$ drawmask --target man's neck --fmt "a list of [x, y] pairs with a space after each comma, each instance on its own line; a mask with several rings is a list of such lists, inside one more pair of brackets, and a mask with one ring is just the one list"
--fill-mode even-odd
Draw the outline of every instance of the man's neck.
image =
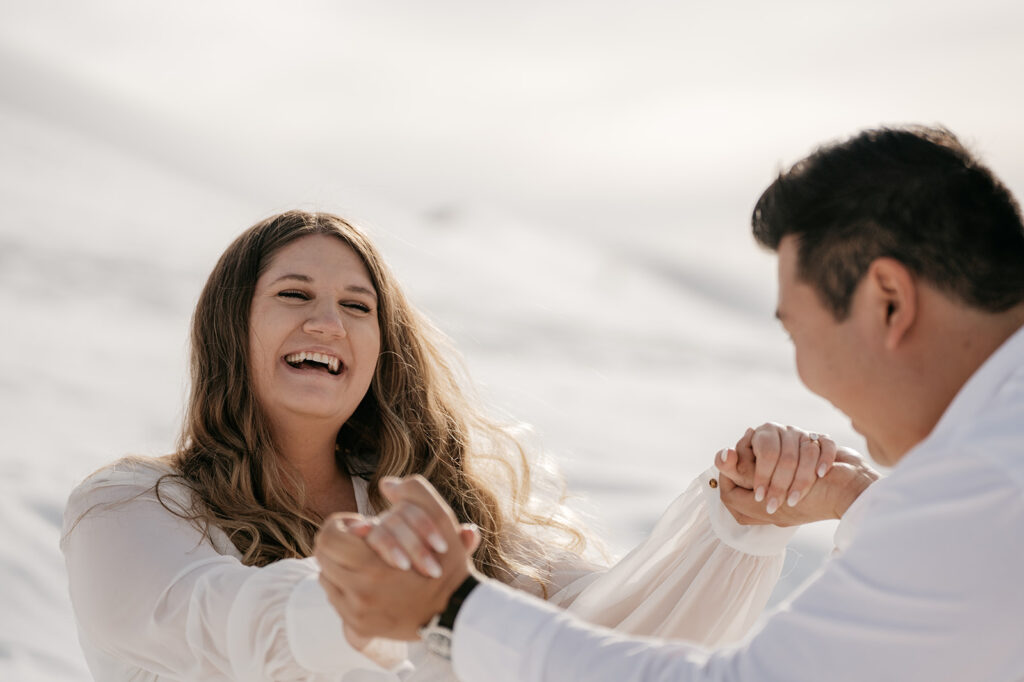
[[898, 435], [890, 451], [900, 453], [892, 463], [898, 461], [915, 445], [929, 435], [961, 389], [991, 356], [1015, 333], [1024, 325], [1024, 303], [1001, 313], [990, 313], [950, 302], [930, 325], [920, 331], [919, 348], [914, 351], [918, 358], [906, 383], [904, 400], [908, 417], [906, 429]]

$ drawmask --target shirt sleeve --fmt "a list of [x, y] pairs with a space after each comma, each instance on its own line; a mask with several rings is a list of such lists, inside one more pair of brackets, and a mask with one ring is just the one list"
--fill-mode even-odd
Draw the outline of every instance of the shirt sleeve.
[[889, 680], [928, 680], [937, 682], [1019, 679], [1024, 667], [1024, 652], [1020, 647], [1020, 613], [1024, 612], [1024, 591], [1019, 589], [1024, 502], [1017, 487], [1001, 472], [970, 465], [966, 456], [940, 477], [927, 468], [884, 490], [872, 490], [871, 507], [848, 550], [828, 563], [823, 572], [789, 603], [782, 605], [744, 645], [711, 653], [693, 644], [634, 638], [583, 623], [564, 613], [492, 583], [481, 585], [469, 596], [455, 623], [453, 661], [457, 675], [465, 682], [615, 681], [736, 682], [743, 680], [786, 682]]
[[[341, 622], [318, 582], [319, 569], [314, 559], [283, 560], [262, 568], [244, 566], [236, 557], [220, 553], [191, 523], [165, 510], [151, 488], [155, 478], [116, 469], [93, 476], [72, 493], [65, 511], [65, 528], [62, 545], [67, 567], [71, 600], [83, 641], [110, 658], [173, 679], [304, 680], [342, 680], [352, 671], [364, 671], [357, 679], [397, 679], [393, 674], [352, 648], [344, 637]], [[161, 497], [170, 504], [182, 504], [173, 493], [174, 485], [161, 486]]]
[[555, 589], [549, 601], [585, 620], [629, 634], [685, 639], [710, 646], [735, 641], [744, 636], [763, 610], [782, 570], [786, 544], [796, 530], [769, 526], [743, 526], [737, 523], [722, 503], [717, 489], [708, 484], [718, 473], [711, 468], [696, 479], [667, 509], [648, 538], [609, 570], [599, 571], [575, 561], [556, 565], [552, 577]]

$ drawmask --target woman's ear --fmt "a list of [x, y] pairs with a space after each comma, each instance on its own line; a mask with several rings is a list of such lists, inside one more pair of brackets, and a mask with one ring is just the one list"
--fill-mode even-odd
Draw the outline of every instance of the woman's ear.
[[904, 264], [894, 258], [877, 258], [869, 267], [866, 277], [866, 282], [869, 287], [871, 303], [877, 313], [876, 320], [881, 324], [884, 336], [884, 344], [887, 349], [894, 350], [903, 342], [916, 321], [918, 310], [918, 292], [914, 276]]

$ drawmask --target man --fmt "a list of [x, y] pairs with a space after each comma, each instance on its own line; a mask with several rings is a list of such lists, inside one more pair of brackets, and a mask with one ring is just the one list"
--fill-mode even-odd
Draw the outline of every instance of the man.
[[[421, 480], [409, 480], [390, 486], [389, 498], [423, 508], [451, 542], [440, 580], [404, 581], [371, 561], [337, 562], [338, 549], [355, 547], [351, 536], [330, 523], [319, 546], [327, 592], [349, 628], [362, 635], [408, 637], [434, 614], [427, 635], [443, 638], [454, 621], [451, 655], [457, 675], [467, 682], [502, 680], [761, 680], [783, 682], [865, 680], [1024, 680], [1024, 325], [1024, 229], [1019, 208], [1006, 188], [945, 129], [914, 128], [869, 130], [843, 143], [824, 147], [779, 176], [760, 198], [752, 218], [755, 239], [778, 253], [779, 293], [777, 316], [792, 337], [801, 381], [847, 414], [878, 462], [895, 467], [891, 475], [864, 492], [845, 513], [837, 538], [837, 554], [802, 592], [780, 607], [743, 646], [711, 653], [683, 643], [632, 639], [575, 621], [572, 617], [472, 573], [452, 515]], [[756, 516], [763, 505], [748, 491], [733, 490]], [[367, 599], [385, 585], [390, 590], [378, 599]]]

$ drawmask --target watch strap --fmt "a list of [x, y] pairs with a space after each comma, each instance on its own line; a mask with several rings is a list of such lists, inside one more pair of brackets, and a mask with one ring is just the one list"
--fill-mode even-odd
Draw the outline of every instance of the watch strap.
[[480, 583], [471, 573], [451, 595], [444, 611], [433, 616], [428, 623], [418, 631], [428, 651], [448, 660], [451, 659], [452, 638], [454, 623], [463, 603], [475, 587]]
[[459, 586], [450, 597], [445, 609], [439, 615], [437, 623], [439, 626], [453, 631], [455, 621], [458, 613], [463, 603], [475, 587], [479, 584], [479, 580], [471, 573], [467, 577]]

